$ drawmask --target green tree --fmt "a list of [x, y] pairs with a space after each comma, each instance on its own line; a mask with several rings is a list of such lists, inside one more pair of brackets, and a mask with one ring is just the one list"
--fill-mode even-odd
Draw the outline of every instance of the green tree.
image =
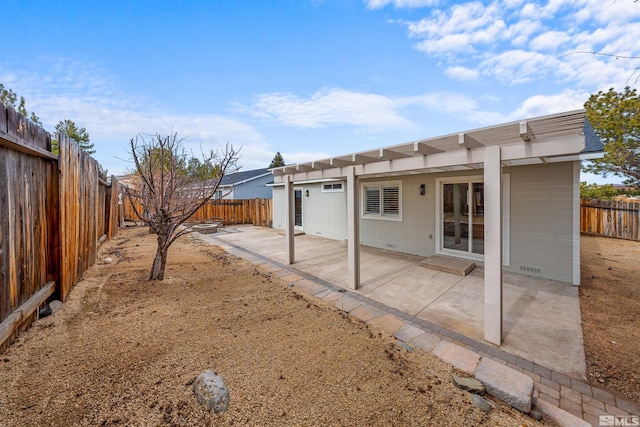
[[80, 148], [90, 155], [95, 153], [94, 144], [90, 142], [90, 137], [87, 131], [84, 127], [78, 128], [74, 121], [68, 119], [59, 122], [56, 126], [52, 142], [52, 152], [59, 155], [59, 144], [58, 135], [60, 132], [64, 133], [79, 144]]
[[275, 155], [269, 166], [269, 168], [273, 168], [285, 166], [285, 163], [283, 158], [280, 152], [278, 151]]
[[218, 172], [215, 165], [205, 162], [200, 161], [197, 157], [191, 157], [187, 162], [186, 170], [185, 171], [187, 175], [191, 177], [200, 181], [205, 181], [214, 178]]
[[640, 190], [640, 98], [636, 90], [626, 87], [624, 91], [618, 92], [611, 88], [606, 92], [601, 91], [591, 96], [585, 104], [586, 114], [596, 133], [604, 143], [604, 158], [592, 160], [583, 167], [584, 171], [598, 174], [606, 177], [610, 173], [616, 176], [625, 178], [624, 183]]
[[587, 184], [586, 182], [580, 182], [580, 197], [583, 199], [588, 199], [611, 200], [620, 193], [612, 184], [608, 184], [600, 185], [595, 183], [591, 184]]
[[0, 102], [7, 106], [11, 107], [35, 124], [39, 126], [43, 126], [38, 117], [32, 111], [29, 115], [26, 108], [26, 102], [24, 97], [20, 96], [18, 101], [18, 95], [10, 89], [6, 88], [4, 84], [0, 83]]

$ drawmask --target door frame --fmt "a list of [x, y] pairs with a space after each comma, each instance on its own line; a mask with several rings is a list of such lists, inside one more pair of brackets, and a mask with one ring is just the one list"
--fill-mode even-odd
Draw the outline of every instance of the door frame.
[[[470, 184], [469, 189], [473, 188], [472, 183], [476, 182], [484, 182], [484, 175], [461, 175], [446, 177], [436, 178], [435, 182], [436, 190], [435, 210], [436, 228], [435, 253], [443, 255], [450, 256], [484, 262], [484, 254], [478, 254], [450, 249], [443, 248], [443, 238], [442, 215], [443, 195], [442, 188], [443, 184], [462, 183], [466, 183]], [[502, 176], [502, 203], [503, 225], [503, 257], [502, 262], [504, 266], [510, 266], [510, 174], [504, 173]], [[469, 199], [471, 190], [467, 196]]]

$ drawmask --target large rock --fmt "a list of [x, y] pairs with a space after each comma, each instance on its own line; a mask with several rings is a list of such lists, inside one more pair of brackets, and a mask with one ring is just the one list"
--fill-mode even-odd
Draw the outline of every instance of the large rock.
[[57, 300], [54, 300], [49, 303], [49, 307], [51, 308], [53, 314], [54, 313], [55, 313], [61, 309], [62, 309], [63, 304], [61, 301]]
[[475, 407], [486, 413], [490, 412], [492, 408], [488, 401], [482, 397], [476, 394], [472, 394], [472, 400]]
[[207, 371], [199, 375], [194, 382], [194, 393], [196, 396], [198, 403], [205, 404], [216, 413], [226, 411], [227, 409], [230, 398], [228, 390], [224, 382], [223, 378], [210, 370]]
[[453, 381], [456, 387], [474, 394], [479, 394], [481, 395], [485, 393], [485, 389], [482, 383], [476, 379], [472, 378], [468, 378], [459, 376], [455, 374], [452, 374]]
[[525, 413], [529, 413], [531, 409], [533, 386], [533, 381], [529, 376], [501, 364], [491, 359], [486, 358], [482, 358], [476, 371], [475, 378], [483, 383], [487, 392], [515, 408]]

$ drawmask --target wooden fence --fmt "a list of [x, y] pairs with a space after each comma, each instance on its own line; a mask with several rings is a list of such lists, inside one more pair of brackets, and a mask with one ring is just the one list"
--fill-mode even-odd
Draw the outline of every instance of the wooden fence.
[[98, 241], [113, 237], [117, 230], [119, 217], [117, 199], [119, 184], [113, 177], [111, 187], [98, 178], [98, 163], [64, 135], [60, 137], [60, 156], [51, 153], [51, 137], [46, 131], [28, 121], [12, 109], [0, 104], [0, 351], [13, 340], [18, 331], [27, 327], [37, 317], [37, 309], [52, 295], [64, 301], [85, 270], [96, 261]]
[[[199, 222], [213, 220], [222, 222], [226, 225], [235, 224], [249, 224], [268, 227], [272, 227], [272, 199], [258, 199], [228, 200], [222, 199], [208, 202], [194, 213], [189, 219], [190, 222]], [[128, 197], [124, 197], [124, 216], [126, 220], [136, 221], [139, 220], [132, 206], [131, 200]], [[133, 199], [138, 212], [143, 212], [143, 206], [134, 195]]]
[[597, 200], [581, 199], [580, 208], [580, 215], [581, 233], [635, 240], [640, 240], [640, 202], [629, 201]]

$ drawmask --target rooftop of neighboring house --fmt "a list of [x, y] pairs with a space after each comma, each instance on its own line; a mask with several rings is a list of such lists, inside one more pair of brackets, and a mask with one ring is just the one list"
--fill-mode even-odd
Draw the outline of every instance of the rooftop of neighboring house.
[[271, 175], [268, 168], [264, 168], [260, 169], [243, 171], [242, 170], [237, 172], [228, 174], [224, 176], [220, 184], [222, 186], [229, 186], [236, 185], [259, 178], [266, 175]]

